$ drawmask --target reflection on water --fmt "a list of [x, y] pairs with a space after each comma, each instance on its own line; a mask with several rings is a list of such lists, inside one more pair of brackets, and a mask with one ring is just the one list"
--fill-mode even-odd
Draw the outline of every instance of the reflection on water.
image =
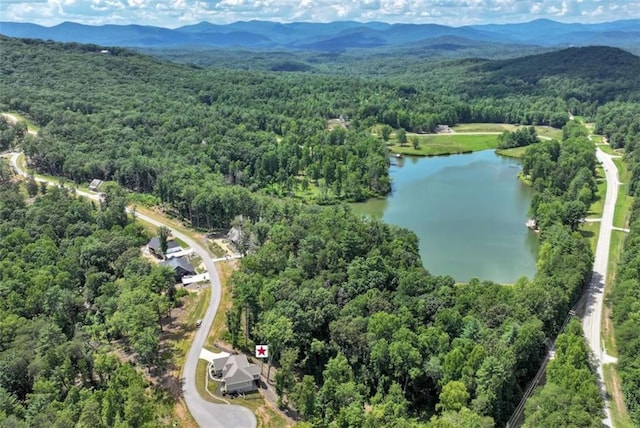
[[525, 227], [527, 213], [531, 200], [531, 190], [516, 178], [520, 168], [518, 161], [497, 156], [491, 150], [468, 154], [426, 158], [406, 157], [399, 159], [393, 158], [390, 173], [393, 180], [393, 193], [387, 198], [353, 205], [354, 211], [382, 219], [386, 222], [408, 228], [416, 233], [420, 241], [420, 250], [424, 265], [432, 274], [449, 274], [462, 283], [473, 277], [504, 283], [511, 283], [521, 276], [534, 276], [538, 242], [536, 236]]

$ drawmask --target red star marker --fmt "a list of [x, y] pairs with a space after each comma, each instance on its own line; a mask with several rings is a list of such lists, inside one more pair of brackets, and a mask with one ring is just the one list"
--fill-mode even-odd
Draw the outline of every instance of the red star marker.
[[258, 358], [268, 358], [268, 346], [264, 345], [257, 345], [255, 348], [255, 357]]

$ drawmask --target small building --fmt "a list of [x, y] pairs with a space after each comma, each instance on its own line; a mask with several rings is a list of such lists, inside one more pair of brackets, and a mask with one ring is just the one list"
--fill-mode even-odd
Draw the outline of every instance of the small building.
[[249, 363], [245, 354], [233, 355], [226, 357], [222, 356], [218, 358], [213, 359], [210, 370], [213, 375], [221, 376], [222, 383], [221, 390], [223, 394], [240, 393], [252, 392], [258, 389], [260, 369], [257, 365]]
[[89, 185], [89, 189], [92, 191], [98, 191], [100, 186], [103, 184], [103, 181], [98, 179], [93, 179]]
[[[160, 241], [159, 237], [153, 237], [147, 245], [150, 253], [154, 255], [154, 256], [158, 258], [162, 258], [163, 254], [160, 245]], [[167, 250], [165, 256], [181, 251], [182, 249], [178, 244], [178, 243], [172, 240], [167, 240]]]
[[174, 276], [177, 282], [181, 282], [183, 277], [189, 275], [193, 275], [196, 273], [195, 269], [191, 263], [184, 257], [176, 257], [168, 260], [162, 263], [162, 265], [169, 267], [174, 270]]
[[237, 246], [241, 241], [243, 232], [241, 228], [237, 226], [233, 226], [229, 231], [227, 234], [227, 239], [232, 243]]

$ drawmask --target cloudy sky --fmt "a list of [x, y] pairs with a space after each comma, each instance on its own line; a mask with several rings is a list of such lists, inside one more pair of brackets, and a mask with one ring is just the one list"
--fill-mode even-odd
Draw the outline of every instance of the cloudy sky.
[[69, 21], [91, 24], [124, 24], [133, 23], [169, 27], [173, 28], [202, 21], [221, 23], [257, 19], [283, 22], [302, 21], [314, 21], [321, 22], [341, 20], [429, 23], [438, 23], [455, 26], [484, 23], [522, 22], [540, 18], [548, 18], [564, 22], [601, 22], [619, 19], [640, 18], [640, 0], [564, 0], [560, 1], [542, 0], [0, 0], [0, 20], [9, 21], [31, 22], [47, 26]]

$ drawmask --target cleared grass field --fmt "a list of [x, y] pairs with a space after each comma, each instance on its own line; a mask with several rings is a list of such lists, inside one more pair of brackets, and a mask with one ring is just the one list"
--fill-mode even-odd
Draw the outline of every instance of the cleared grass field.
[[617, 158], [613, 159], [613, 161], [616, 166], [618, 170], [618, 174], [619, 180], [622, 183], [629, 183], [630, 179], [631, 180], [632, 173], [628, 170], [627, 165], [623, 160], [622, 158]]
[[628, 223], [630, 216], [634, 198], [627, 194], [628, 185], [620, 185], [619, 190], [618, 197], [616, 202], [615, 207], [613, 222], [613, 227], [628, 228]]
[[496, 154], [507, 157], [514, 158], [520, 158], [524, 157], [524, 155], [528, 146], [524, 146], [526, 147], [519, 147], [508, 149], [498, 149], [496, 150]]
[[589, 208], [587, 215], [588, 218], [601, 218], [603, 211], [604, 202], [606, 191], [606, 181], [599, 181], [597, 184], [596, 198]]
[[497, 132], [512, 131], [518, 128], [516, 126], [511, 124], [491, 123], [466, 123], [456, 125], [451, 128], [456, 132]]
[[[511, 132], [523, 126], [509, 124], [493, 123], [471, 123], [467, 124], [459, 124], [451, 128], [456, 132], [500, 132], [509, 131]], [[562, 138], [562, 130], [546, 126], [534, 126], [538, 135], [559, 140]]]
[[23, 115], [19, 113], [15, 112], [9, 112], [7, 113], [15, 117], [20, 121], [26, 122], [28, 130], [35, 132], [38, 132], [40, 129], [40, 127], [34, 123], [29, 119]]
[[584, 223], [580, 228], [580, 232], [583, 237], [587, 240], [593, 254], [595, 254], [596, 247], [598, 239], [600, 226], [600, 222], [592, 222], [588, 223]]
[[469, 135], [447, 134], [442, 134], [438, 135], [411, 135], [408, 139], [418, 138], [420, 143], [419, 149], [414, 149], [409, 143], [404, 146], [400, 146], [394, 140], [389, 147], [390, 151], [406, 155], [417, 156], [431, 156], [466, 153], [483, 150], [497, 148], [498, 144], [498, 135]]

